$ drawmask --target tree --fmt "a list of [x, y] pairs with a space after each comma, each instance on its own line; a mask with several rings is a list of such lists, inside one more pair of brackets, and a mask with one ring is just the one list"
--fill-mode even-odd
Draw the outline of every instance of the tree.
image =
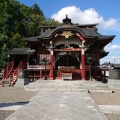
[[16, 33], [12, 35], [11, 42], [11, 47], [14, 48], [14, 47], [17, 48], [21, 48], [25, 46], [25, 42], [22, 37], [19, 33]]
[[7, 55], [5, 54], [7, 47], [6, 49], [6, 44], [5, 44], [1, 47], [0, 56], [0, 68], [4, 68], [8, 63], [7, 59]]
[[0, 56], [1, 66], [3, 61], [3, 60], [7, 60], [6, 55], [4, 55], [5, 51], [11, 50], [12, 48], [17, 47], [25, 47], [25, 41], [22, 39], [25, 37], [30, 37], [37, 36], [39, 35], [41, 30], [40, 31], [40, 26], [49, 25], [47, 26], [51, 25], [54, 26], [60, 24], [54, 20], [50, 19], [46, 19], [42, 11], [37, 4], [35, 4], [31, 7], [29, 7], [23, 4], [21, 4], [16, 0], [1, 0], [0, 3], [0, 39]]
[[48, 18], [46, 21], [46, 26], [57, 26], [61, 24], [59, 22], [54, 20], [55, 19]]

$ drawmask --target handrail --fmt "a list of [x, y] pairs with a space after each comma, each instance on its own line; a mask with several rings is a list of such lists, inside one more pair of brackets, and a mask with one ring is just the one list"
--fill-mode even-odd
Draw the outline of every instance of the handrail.
[[3, 72], [2, 75], [2, 82], [6, 81], [4, 80], [8, 78], [10, 74], [13, 69], [14, 65], [14, 62], [12, 60]]
[[27, 69], [28, 67], [28, 62], [27, 61], [23, 61], [23, 69]]
[[90, 68], [90, 65], [85, 65], [85, 70], [90, 70], [91, 66]]
[[85, 65], [85, 70], [90, 70], [91, 69], [95, 70], [94, 69], [102, 70], [106, 69], [106, 70], [111, 68], [108, 66], [104, 66], [106, 67], [102, 66], [92, 65]]
[[[45, 69], [45, 65], [30, 65], [29, 64], [28, 69]], [[50, 69], [50, 65], [46, 65], [46, 69]]]
[[12, 77], [13, 85], [14, 85], [18, 77], [18, 70], [19, 70], [23, 68], [23, 61], [21, 61], [16, 69], [13, 73]]

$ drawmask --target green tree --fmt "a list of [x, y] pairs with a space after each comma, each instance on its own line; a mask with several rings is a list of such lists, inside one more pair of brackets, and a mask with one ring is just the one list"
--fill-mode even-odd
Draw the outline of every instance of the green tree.
[[23, 4], [21, 4], [16, 0], [0, 0], [0, 63], [2, 66], [2, 62], [5, 60], [7, 60], [7, 56], [3, 54], [6, 52], [9, 50], [10, 50], [15, 47], [25, 47], [25, 41], [22, 39], [25, 37], [30, 37], [37, 36], [39, 35], [41, 30], [40, 31], [40, 26], [55, 26], [59, 24], [60, 23], [52, 19], [46, 19], [42, 11], [38, 5], [36, 4], [35, 4], [31, 7], [29, 7]]
[[21, 35], [18, 33], [14, 34], [13, 33], [11, 40], [11, 47], [14, 48], [23, 48], [25, 46], [25, 42]]
[[5, 44], [1, 47], [0, 56], [0, 68], [4, 68], [8, 63], [7, 59], [7, 55], [5, 54], [7, 49], [6, 44]]
[[61, 24], [59, 22], [54, 20], [55, 19], [48, 18], [46, 21], [46, 26], [57, 26]]

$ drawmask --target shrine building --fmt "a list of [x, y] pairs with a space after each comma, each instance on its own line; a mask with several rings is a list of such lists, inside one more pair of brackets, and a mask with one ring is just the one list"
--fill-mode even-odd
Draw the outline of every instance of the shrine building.
[[[28, 76], [30, 80], [32, 79], [36, 79], [43, 80], [41, 79], [54, 80], [62, 80], [66, 79], [75, 80], [88, 80], [92, 78], [97, 80], [97, 77], [101, 75], [100, 63], [100, 59], [108, 55], [108, 54], [109, 53], [104, 51], [104, 47], [108, 44], [114, 39], [115, 35], [103, 35], [99, 33], [97, 27], [95, 27], [99, 24], [84, 24], [76, 25], [72, 23], [70, 19], [66, 16], [66, 17], [67, 18], [63, 19], [63, 23], [59, 26], [41, 26], [41, 31], [39, 36], [27, 38], [24, 38], [28, 47], [29, 48], [15, 48], [8, 52], [9, 55], [13, 57], [12, 61], [14, 64], [12, 68], [13, 69], [17, 69], [17, 72], [20, 69], [26, 70], [30, 73], [29, 74]], [[23, 67], [17, 67], [21, 65]]]

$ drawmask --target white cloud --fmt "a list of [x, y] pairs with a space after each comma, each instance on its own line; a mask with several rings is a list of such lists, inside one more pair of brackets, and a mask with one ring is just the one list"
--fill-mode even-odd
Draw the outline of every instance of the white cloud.
[[108, 45], [105, 47], [105, 51], [109, 51], [116, 50], [120, 50], [120, 45]]
[[55, 18], [53, 19], [60, 21], [58, 22], [62, 22], [62, 18], [63, 20], [67, 14], [70, 19], [71, 17], [71, 19], [73, 23], [86, 24], [90, 24], [99, 23], [98, 27], [101, 29], [106, 29], [110, 27], [115, 25], [116, 23], [117, 25], [117, 21], [116, 19], [112, 19], [112, 18], [106, 21], [105, 21], [103, 17], [99, 15], [99, 14], [96, 10], [92, 8], [82, 11], [79, 7], [73, 6], [68, 6], [70, 7], [65, 7], [60, 10], [56, 13], [51, 16], [51, 18]]

